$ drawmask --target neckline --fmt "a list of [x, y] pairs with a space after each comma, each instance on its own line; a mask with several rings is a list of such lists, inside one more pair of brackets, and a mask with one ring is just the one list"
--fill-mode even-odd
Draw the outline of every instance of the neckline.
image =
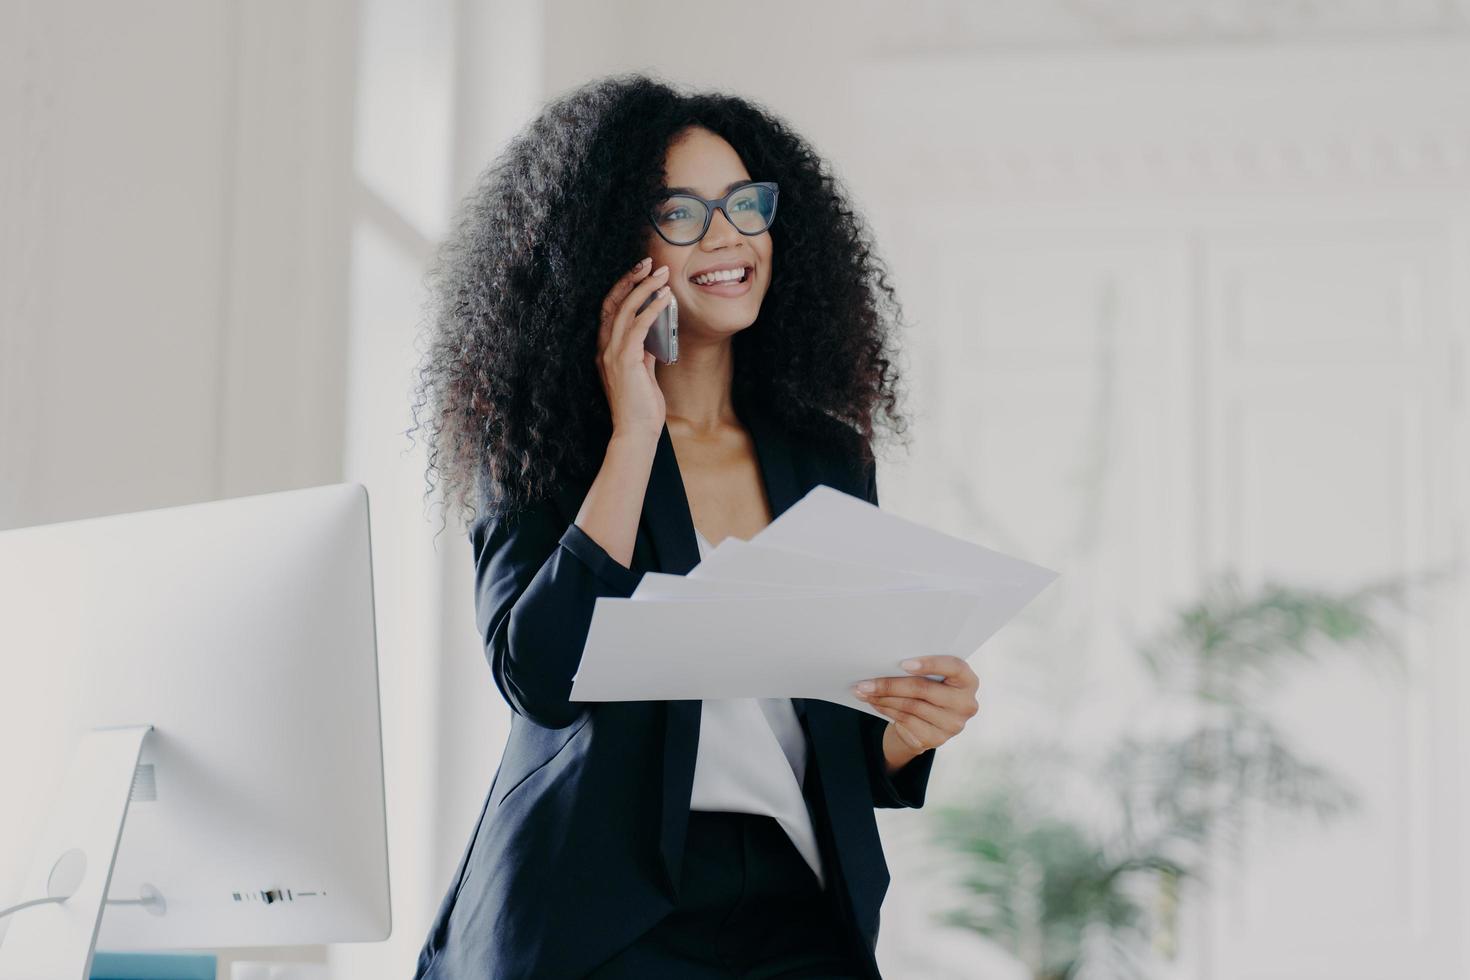
[[[649, 491], [644, 496], [642, 518], [647, 521], [654, 540], [656, 553], [666, 551], [659, 559], [659, 566], [665, 570], [682, 567], [691, 568], [701, 560], [698, 541], [713, 550], [714, 544], [701, 533], [695, 524], [672, 436], [666, 419], [660, 429], [659, 445], [650, 475]], [[745, 426], [754, 444], [754, 452], [762, 490], [773, 521], [804, 494], [802, 475], [797, 472], [794, 447], [788, 433], [779, 426], [758, 400], [752, 403], [738, 386], [732, 394], [735, 414]], [[675, 510], [681, 510], [695, 533], [697, 545], [693, 553], [686, 553], [678, 541]], [[667, 482], [673, 505], [665, 508], [654, 505], [657, 498], [652, 491], [655, 479]]]

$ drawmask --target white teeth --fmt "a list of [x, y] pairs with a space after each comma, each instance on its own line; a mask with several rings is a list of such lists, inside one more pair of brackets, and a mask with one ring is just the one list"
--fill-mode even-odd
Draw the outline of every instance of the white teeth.
[[691, 280], [697, 284], [710, 284], [716, 282], [734, 281], [740, 279], [745, 273], [745, 268], [726, 270], [699, 276]]

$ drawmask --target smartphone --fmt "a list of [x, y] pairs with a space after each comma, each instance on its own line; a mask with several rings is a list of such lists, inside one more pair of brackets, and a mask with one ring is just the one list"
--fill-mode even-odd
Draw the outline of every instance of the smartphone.
[[[659, 311], [655, 320], [651, 325], [645, 338], [645, 349], [652, 352], [658, 360], [666, 364], [677, 362], [678, 356], [677, 311], [677, 299], [671, 292], [668, 304]], [[635, 312], [640, 314], [658, 297], [655, 290]]]

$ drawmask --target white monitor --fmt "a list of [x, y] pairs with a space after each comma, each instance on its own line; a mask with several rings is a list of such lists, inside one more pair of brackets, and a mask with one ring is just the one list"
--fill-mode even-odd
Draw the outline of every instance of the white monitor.
[[376, 642], [367, 493], [360, 484], [341, 484], [0, 531], [0, 911], [23, 905], [0, 919], [0, 978], [86, 978], [93, 951], [289, 945], [383, 940], [391, 928]]

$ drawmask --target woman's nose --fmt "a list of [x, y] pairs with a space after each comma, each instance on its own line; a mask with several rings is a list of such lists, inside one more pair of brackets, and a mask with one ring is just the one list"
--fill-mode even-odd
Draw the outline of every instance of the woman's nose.
[[705, 235], [706, 240], [717, 235], [716, 241], [723, 243], [739, 239], [740, 233], [730, 221], [722, 208], [717, 208], [711, 218], [710, 226]]

